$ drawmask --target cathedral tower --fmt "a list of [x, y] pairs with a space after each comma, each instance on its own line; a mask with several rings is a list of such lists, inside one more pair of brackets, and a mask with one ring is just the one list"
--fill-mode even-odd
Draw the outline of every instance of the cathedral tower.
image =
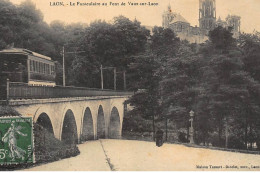
[[216, 20], [216, 0], [199, 0], [199, 25], [201, 29], [207, 31], [211, 30], [215, 28]]
[[233, 35], [234, 38], [238, 38], [240, 34], [241, 16], [240, 18], [240, 16], [232, 15], [228, 15], [226, 19], [227, 25], [230, 27], [232, 27], [232, 31]]

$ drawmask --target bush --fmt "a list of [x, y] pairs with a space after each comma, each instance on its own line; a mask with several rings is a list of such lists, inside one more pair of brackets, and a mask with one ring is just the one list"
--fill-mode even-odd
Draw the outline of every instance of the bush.
[[55, 161], [61, 159], [75, 156], [79, 154], [80, 153], [76, 145], [75, 144], [71, 145], [68, 145], [59, 140], [54, 137], [54, 135], [49, 132], [41, 126], [37, 124], [34, 124], [34, 128], [35, 150], [35, 155], [36, 163], [43, 163]]
[[184, 143], [190, 142], [186, 139], [186, 134], [183, 132], [179, 132], [178, 137], [179, 142]]
[[243, 139], [240, 138], [236, 136], [230, 136], [228, 142], [228, 148], [239, 149], [245, 149], [245, 147]]
[[220, 141], [219, 139], [219, 135], [216, 133], [215, 133], [211, 135], [209, 139], [209, 140], [212, 145], [212, 146], [217, 147], [224, 147], [225, 145], [225, 139], [221, 137]]

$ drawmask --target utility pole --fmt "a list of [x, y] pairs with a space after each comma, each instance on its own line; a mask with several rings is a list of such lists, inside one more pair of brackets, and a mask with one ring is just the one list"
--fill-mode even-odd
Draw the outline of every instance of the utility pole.
[[123, 75], [124, 85], [124, 90], [126, 90], [126, 71], [123, 71]]
[[228, 119], [226, 116], [225, 120], [226, 118], [226, 122], [225, 133], [226, 138], [225, 141], [225, 148], [228, 148], [228, 144], [229, 132], [228, 131], [229, 127], [228, 123]]
[[126, 90], [126, 71], [118, 71], [118, 72], [116, 71], [116, 67], [103, 67], [102, 64], [100, 68], [101, 76], [101, 89], [104, 89], [104, 85], [103, 80], [104, 76], [103, 78], [103, 70], [106, 69], [113, 69], [114, 77], [114, 90], [118, 89], [117, 88], [117, 73], [124, 73], [123, 74], [124, 90]]
[[114, 90], [116, 90], [116, 68], [114, 68]]
[[123, 75], [123, 90], [126, 90], [126, 71], [125, 70], [123, 71], [118, 71], [115, 73], [122, 73]]
[[[165, 121], [166, 135], [166, 142], [168, 139], [168, 118], [170, 114], [171, 116], [173, 108], [173, 104], [170, 104], [170, 107], [168, 109], [168, 113], [165, 113]], [[162, 101], [162, 96], [161, 99]]]
[[[74, 44], [72, 43], [68, 43], [64, 44], [62, 49], [63, 63], [63, 86], [65, 87], [66, 86], [66, 82], [65, 67], [65, 45]], [[66, 52], [66, 54], [75, 54], [75, 57], [76, 59], [77, 53], [83, 53], [86, 51], [76, 51], [76, 50], [73, 52]]]
[[153, 117], [152, 115], [153, 121], [152, 119], [153, 123], [153, 141], [155, 141], [155, 121], [154, 108], [152, 112], [153, 112]]
[[168, 119], [166, 115], [165, 120], [166, 125], [165, 123], [166, 129], [166, 137], [165, 141], [169, 140], [168, 139]]
[[190, 133], [190, 144], [194, 144], [194, 131], [193, 122], [194, 118], [193, 120], [194, 116], [194, 110], [193, 112], [191, 109], [190, 114], [191, 119], [189, 121], [191, 122]]
[[102, 64], [100, 68], [101, 74], [101, 87], [103, 90], [103, 70], [106, 69], [113, 69], [114, 75], [114, 90], [116, 90], [116, 68], [114, 67], [104, 67], [103, 69]]
[[65, 49], [63, 45], [62, 56], [63, 54], [63, 87], [67, 86], [66, 85], [65, 80]]
[[103, 84], [103, 70], [102, 63], [100, 68], [101, 74], [101, 89], [103, 90], [104, 89]]

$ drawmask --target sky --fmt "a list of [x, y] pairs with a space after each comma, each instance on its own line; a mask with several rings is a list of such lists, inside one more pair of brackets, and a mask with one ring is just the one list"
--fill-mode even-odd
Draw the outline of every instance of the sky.
[[[173, 12], [180, 13], [186, 20], [190, 22], [192, 26], [199, 25], [198, 21], [199, 13], [198, 11], [199, 7], [199, 0], [30, 0], [35, 3], [36, 7], [41, 10], [44, 15], [44, 20], [48, 23], [55, 20], [60, 20], [68, 24], [69, 23], [79, 22], [86, 23], [90, 23], [98, 19], [103, 19], [107, 21], [112, 21], [113, 17], [123, 15], [127, 17], [132, 20], [135, 18], [143, 24], [141, 25], [153, 26], [157, 25], [158, 26], [162, 26], [162, 15], [163, 11], [167, 9], [168, 4], [171, 4], [172, 10]], [[225, 19], [228, 14], [238, 15], [241, 16], [241, 31], [244, 32], [250, 33], [255, 30], [260, 31], [260, 20], [258, 19], [260, 16], [260, 0], [216, 0], [217, 16]], [[65, 5], [71, 2], [82, 2], [80, 3], [89, 2], [97, 2], [101, 3], [105, 2], [110, 4], [110, 2], [117, 3], [125, 2], [127, 6], [68, 6]], [[145, 2], [158, 3], [158, 6], [132, 6], [128, 5], [128, 2], [133, 2], [138, 3]], [[52, 6], [49, 4], [52, 2], [64, 2], [65, 6]], [[23, 0], [9, 0], [13, 3], [19, 5]]]

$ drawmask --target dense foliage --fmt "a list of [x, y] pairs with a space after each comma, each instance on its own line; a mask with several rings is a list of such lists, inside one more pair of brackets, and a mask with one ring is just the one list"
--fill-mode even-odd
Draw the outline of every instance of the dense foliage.
[[209, 33], [209, 41], [200, 45], [190, 44], [185, 41], [180, 41], [174, 37], [174, 33], [167, 29], [155, 27], [150, 44], [145, 57], [142, 55], [137, 57], [137, 64], [130, 64], [135, 70], [129, 71], [135, 80], [135, 89], [143, 89], [142, 92], [137, 92], [129, 101], [134, 107], [129, 116], [138, 115], [155, 120], [158, 124], [152, 129], [161, 128], [160, 123], [166, 120], [170, 120], [171, 124], [174, 124], [174, 130], [179, 132], [179, 136], [187, 139], [174, 139], [181, 141], [189, 141], [189, 135], [190, 119], [189, 113], [192, 109], [195, 113], [194, 125], [195, 131], [195, 142], [198, 144], [210, 144], [214, 146], [223, 147], [245, 149], [252, 149], [254, 144], [257, 144], [259, 150], [260, 120], [260, 111], [259, 92], [260, 94], [259, 71], [260, 50], [259, 43], [259, 34], [242, 34], [238, 40], [234, 39], [230, 28], [227, 29], [219, 27]]

